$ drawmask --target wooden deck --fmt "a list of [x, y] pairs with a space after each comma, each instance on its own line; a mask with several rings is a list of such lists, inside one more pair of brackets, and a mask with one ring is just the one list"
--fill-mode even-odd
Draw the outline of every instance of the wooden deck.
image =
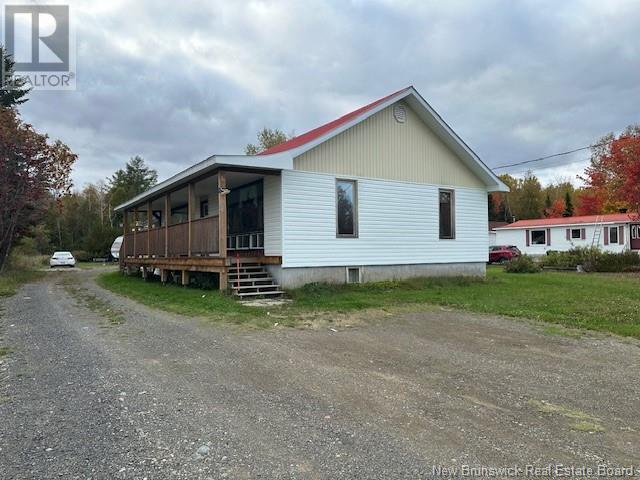
[[[228, 275], [238, 262], [237, 252], [228, 248], [228, 243], [233, 243], [227, 235], [227, 199], [226, 174], [220, 169], [217, 173], [217, 184], [218, 208], [214, 215], [207, 215], [198, 219], [196, 191], [194, 180], [187, 182], [186, 209], [187, 219], [178, 223], [171, 223], [172, 219], [185, 219], [173, 215], [172, 202], [174, 191], [167, 192], [157, 197], [124, 210], [123, 232], [124, 236], [120, 258], [121, 269], [126, 272], [141, 271], [144, 277], [159, 269], [162, 282], [167, 281], [170, 273], [174, 276], [181, 271], [182, 285], [189, 284], [189, 272], [209, 272], [219, 274], [220, 289], [227, 289]], [[258, 236], [256, 241], [249, 243], [241, 254], [241, 263], [253, 262], [260, 265], [281, 264], [282, 260], [281, 256], [265, 256]]]

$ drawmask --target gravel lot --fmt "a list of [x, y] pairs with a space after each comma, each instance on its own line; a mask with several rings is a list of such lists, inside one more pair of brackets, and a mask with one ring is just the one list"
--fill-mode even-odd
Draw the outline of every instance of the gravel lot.
[[[53, 272], [44, 281], [25, 286], [16, 296], [1, 302], [0, 343], [13, 351], [0, 359], [0, 479], [96, 478], [205, 478], [328, 478], [432, 478], [433, 467], [540, 465], [640, 465], [640, 342], [604, 336], [571, 337], [545, 334], [542, 327], [526, 322], [441, 310], [398, 315], [364, 326], [338, 331], [281, 329], [250, 331], [155, 311], [101, 290], [92, 281], [95, 271]], [[73, 280], [79, 290], [70, 294], [62, 279]], [[112, 312], [103, 313], [97, 305], [108, 305]], [[115, 312], [123, 324], [109, 322]]]

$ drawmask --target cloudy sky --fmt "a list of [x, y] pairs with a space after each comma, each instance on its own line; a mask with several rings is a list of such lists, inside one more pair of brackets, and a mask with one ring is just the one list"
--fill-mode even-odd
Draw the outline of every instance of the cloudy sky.
[[[242, 153], [245, 144], [254, 140], [256, 131], [265, 125], [298, 134], [407, 85], [413, 85], [489, 166], [499, 166], [588, 145], [610, 131], [619, 132], [630, 124], [640, 122], [640, 1], [427, 1], [423, 0], [331, 1], [233, 1], [85, 0], [69, 2], [77, 40], [77, 90], [69, 92], [35, 92], [21, 110], [25, 121], [70, 145], [79, 156], [74, 176], [77, 185], [107, 177], [134, 155], [142, 155], [159, 173], [162, 179], [214, 153]], [[545, 180], [575, 176], [581, 169], [587, 156], [585, 151], [553, 161], [556, 168], [534, 171]]]

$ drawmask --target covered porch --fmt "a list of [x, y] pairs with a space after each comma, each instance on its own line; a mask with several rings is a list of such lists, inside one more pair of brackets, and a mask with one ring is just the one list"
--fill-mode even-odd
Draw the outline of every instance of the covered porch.
[[216, 168], [209, 172], [181, 181], [170, 182], [160, 191], [137, 197], [123, 209], [123, 241], [121, 253], [121, 264], [124, 270], [142, 269], [143, 275], [159, 270], [162, 281], [166, 281], [168, 273], [181, 272], [183, 285], [189, 283], [189, 272], [207, 272], [218, 273], [220, 288], [227, 289], [227, 274], [233, 264], [245, 262], [256, 262], [262, 264], [280, 264], [282, 258], [278, 256], [264, 256], [264, 201], [263, 179], [267, 176], [278, 176], [279, 171], [241, 168], [236, 167], [226, 169]]

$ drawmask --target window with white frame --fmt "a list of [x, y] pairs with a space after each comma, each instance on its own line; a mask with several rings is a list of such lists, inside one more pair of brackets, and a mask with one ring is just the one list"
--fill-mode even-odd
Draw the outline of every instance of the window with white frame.
[[532, 230], [531, 233], [531, 244], [534, 245], [546, 245], [547, 241], [546, 234], [547, 234], [546, 230]]
[[618, 228], [616, 227], [610, 227], [609, 230], [609, 243], [614, 244], [618, 244], [619, 238], [618, 232]]
[[578, 228], [579, 229], [571, 229], [571, 239], [581, 239], [582, 237], [582, 229]]

